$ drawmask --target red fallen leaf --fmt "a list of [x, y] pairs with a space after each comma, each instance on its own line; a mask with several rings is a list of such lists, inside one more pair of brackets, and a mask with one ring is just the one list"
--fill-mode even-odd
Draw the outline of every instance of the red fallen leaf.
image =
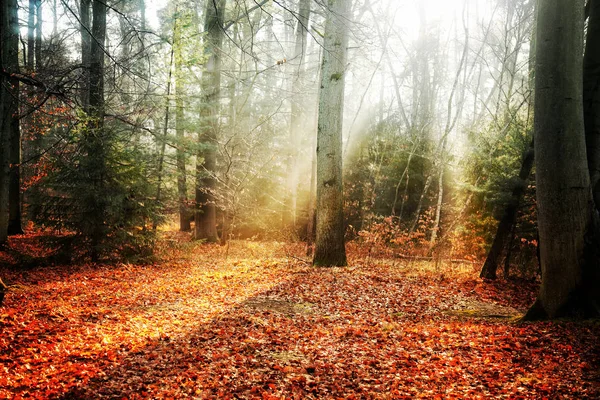
[[[23, 286], [10, 298], [15, 317], [0, 320], [0, 398], [36, 397], [41, 398], [217, 398], [318, 399], [353, 398], [474, 398], [600, 398], [595, 373], [600, 358], [594, 351], [600, 329], [592, 325], [540, 323], [516, 326], [501, 320], [460, 318], [443, 312], [465, 300], [523, 307], [527, 296], [510, 282], [480, 284], [477, 279], [456, 277], [446, 270], [444, 281], [426, 272], [394, 267], [381, 260], [360, 260], [360, 266], [331, 271], [272, 260], [274, 244], [251, 243], [253, 253], [260, 245], [265, 252], [252, 255], [248, 248], [232, 246], [231, 260], [222, 257], [221, 248], [199, 245], [174, 251], [168, 262], [142, 267], [130, 265], [125, 268], [70, 267], [69, 271], [53, 268], [34, 270], [24, 274], [9, 270], [10, 280]], [[532, 292], [525, 286], [521, 291]]]

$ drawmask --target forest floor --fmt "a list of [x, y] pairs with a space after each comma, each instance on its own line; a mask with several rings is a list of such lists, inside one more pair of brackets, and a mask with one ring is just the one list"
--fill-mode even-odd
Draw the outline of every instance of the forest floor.
[[0, 398], [115, 399], [161, 398], [350, 399], [452, 398], [565, 399], [600, 399], [600, 325], [599, 321], [519, 323], [515, 320], [532, 302], [537, 285], [523, 282], [483, 282], [472, 265], [449, 264], [436, 269], [431, 263], [360, 257], [361, 252], [350, 247], [348, 268], [314, 268], [302, 260], [303, 246], [283, 243], [233, 242], [229, 248], [193, 243], [174, 233], [160, 243], [161, 260], [151, 265], [102, 265], [42, 266], [25, 271], [1, 266], [0, 275], [10, 287], [0, 311]]

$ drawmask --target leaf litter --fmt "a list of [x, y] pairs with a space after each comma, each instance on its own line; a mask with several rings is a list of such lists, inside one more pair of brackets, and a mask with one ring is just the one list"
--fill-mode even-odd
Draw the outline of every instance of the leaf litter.
[[13, 285], [0, 312], [0, 398], [111, 399], [189, 398], [202, 399], [397, 399], [408, 398], [600, 399], [600, 324], [595, 321], [515, 324], [514, 317], [527, 309], [534, 297], [535, 285], [506, 282], [484, 282], [468, 274], [439, 273], [426, 268], [363, 260], [351, 254], [351, 268], [312, 268], [289, 254], [301, 255], [302, 247], [280, 243], [233, 242], [226, 254], [222, 247], [179, 242], [164, 249], [165, 256], [153, 265], [101, 266], [96, 265], [52, 266], [25, 271], [2, 269], [1, 274]]

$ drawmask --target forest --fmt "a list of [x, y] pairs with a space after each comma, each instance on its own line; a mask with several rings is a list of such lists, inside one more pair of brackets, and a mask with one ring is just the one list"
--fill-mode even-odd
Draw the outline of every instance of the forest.
[[0, 9], [0, 399], [36, 399], [600, 399], [600, 0], [1, 0]]

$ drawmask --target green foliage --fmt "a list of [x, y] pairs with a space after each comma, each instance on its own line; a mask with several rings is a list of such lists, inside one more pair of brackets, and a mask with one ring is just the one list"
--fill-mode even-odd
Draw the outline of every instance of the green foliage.
[[512, 201], [512, 191], [518, 186], [525, 187], [525, 196], [520, 202], [516, 225], [514, 229], [512, 240], [508, 245], [512, 255], [511, 263], [517, 266], [520, 276], [530, 276], [537, 272], [536, 252], [537, 248], [537, 231], [534, 177], [529, 177], [527, 181], [523, 181], [518, 177], [524, 153], [529, 149], [532, 136], [532, 122], [526, 112], [514, 110], [507, 114], [508, 120], [490, 123], [486, 128], [471, 132], [469, 140], [472, 145], [465, 166], [467, 179], [472, 182], [479, 182], [476, 187], [469, 190], [473, 195], [466, 224], [472, 228], [478, 236], [485, 239], [486, 249], [490, 246], [499, 220], [507, 204]]
[[[414, 218], [418, 202], [425, 183], [426, 175], [432, 167], [428, 158], [424, 157], [425, 141], [421, 138], [402, 132], [400, 122], [393, 117], [371, 127], [364, 136], [356, 140], [344, 165], [345, 199], [345, 215], [348, 223], [357, 231], [368, 229], [371, 220], [395, 214], [399, 216], [402, 203], [404, 199], [403, 213], [397, 223], [406, 228]], [[406, 188], [406, 176], [410, 177]]]
[[133, 146], [129, 141], [130, 132], [115, 122], [95, 132], [89, 118], [79, 114], [71, 130], [62, 133], [68, 137], [68, 146], [56, 152], [49, 152], [45, 162], [51, 166], [48, 174], [37, 182], [32, 201], [35, 205], [32, 214], [37, 224], [75, 234], [78, 253], [96, 258], [131, 257], [150, 255], [155, 233], [148, 227], [161, 221], [161, 206], [154, 198], [156, 183], [151, 178], [152, 159], [142, 146]]

